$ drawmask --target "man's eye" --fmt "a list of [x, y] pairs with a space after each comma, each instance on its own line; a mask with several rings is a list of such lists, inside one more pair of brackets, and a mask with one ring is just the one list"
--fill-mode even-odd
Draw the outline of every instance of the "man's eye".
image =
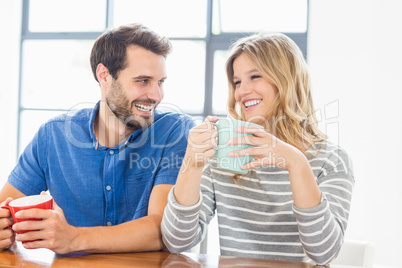
[[146, 79], [142, 79], [144, 80], [137, 80], [138, 82], [142, 83], [146, 83], [149, 81]]
[[163, 80], [158, 81], [159, 84], [164, 84], [165, 82], [164, 78]]

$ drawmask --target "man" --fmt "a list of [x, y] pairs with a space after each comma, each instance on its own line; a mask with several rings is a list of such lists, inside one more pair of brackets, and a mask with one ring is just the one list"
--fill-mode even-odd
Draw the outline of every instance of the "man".
[[187, 116], [174, 113], [163, 113], [155, 109], [164, 97], [163, 84], [166, 78], [165, 58], [171, 50], [171, 42], [166, 38], [162, 38], [142, 25], [133, 24], [105, 32], [94, 44], [91, 55], [91, 65], [93, 73], [101, 88], [101, 99], [93, 109], [86, 109], [56, 117], [43, 125], [25, 150], [0, 193], [0, 200], [7, 204], [14, 199], [48, 190], [55, 200], [56, 210], [26, 210], [19, 213], [18, 218], [37, 218], [43, 221], [27, 221], [13, 224], [12, 229], [8, 228], [13, 223], [8, 210], [0, 208], [0, 249], [9, 248], [14, 242], [14, 231], [30, 230], [15, 237], [16, 241], [33, 241], [24, 243], [25, 248], [47, 248], [61, 254], [78, 251], [95, 252], [126, 252], [159, 250], [163, 248], [160, 231], [160, 225], [168, 193], [175, 182], [181, 165], [187, 144], [188, 131], [195, 123]]

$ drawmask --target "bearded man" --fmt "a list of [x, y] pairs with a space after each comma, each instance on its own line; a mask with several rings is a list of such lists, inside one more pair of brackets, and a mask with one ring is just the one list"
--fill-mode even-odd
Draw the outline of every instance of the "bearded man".
[[[90, 58], [92, 71], [101, 88], [101, 99], [93, 109], [84, 109], [56, 117], [43, 124], [23, 153], [0, 193], [0, 202], [7, 204], [14, 199], [47, 191], [53, 196], [55, 210], [32, 209], [19, 212], [16, 217], [23, 219], [40, 219], [40, 221], [29, 220], [14, 224], [8, 209], [0, 209], [0, 249], [7, 249], [16, 241], [24, 241], [23, 246], [28, 249], [47, 248], [61, 254], [80, 251], [89, 252], [130, 252], [159, 250], [163, 248], [160, 225], [168, 194], [175, 182], [186, 150], [188, 133], [195, 124], [190, 117], [177, 113], [164, 113], [156, 109], [164, 95], [163, 85], [167, 77], [165, 61], [171, 50], [171, 42], [141, 24], [130, 24], [105, 32], [95, 41]], [[28, 231], [15, 236], [21, 230]]]

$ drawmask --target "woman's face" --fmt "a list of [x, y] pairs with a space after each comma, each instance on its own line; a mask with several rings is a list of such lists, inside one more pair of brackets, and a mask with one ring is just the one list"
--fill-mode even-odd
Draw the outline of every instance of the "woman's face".
[[246, 120], [247, 121], [262, 125], [267, 118], [265, 117], [271, 113], [272, 106], [278, 92], [276, 86], [263, 77], [255, 65], [247, 55], [246, 53], [243, 53], [235, 59], [233, 63], [233, 72], [234, 70], [233, 82], [235, 86], [235, 100], [241, 108]]

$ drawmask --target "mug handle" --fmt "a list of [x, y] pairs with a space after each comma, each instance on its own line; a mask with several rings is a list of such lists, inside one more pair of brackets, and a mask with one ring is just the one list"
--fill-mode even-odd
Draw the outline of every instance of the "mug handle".
[[10, 206], [8, 205], [4, 205], [0, 207], [2, 209], [6, 209], [10, 210]]
[[[2, 209], [8, 209], [10, 212], [11, 213], [10, 207], [11, 208], [9, 205], [4, 205], [0, 207]], [[10, 226], [7, 227], [11, 229], [12, 229], [12, 225]]]
[[[216, 138], [217, 144], [217, 146], [213, 148], [215, 151], [216, 153], [218, 151], [219, 143], [218, 145], [219, 140], [219, 136], [218, 134]], [[218, 127], [219, 123], [212, 123], [214, 126], [217, 131], [218, 129]]]

